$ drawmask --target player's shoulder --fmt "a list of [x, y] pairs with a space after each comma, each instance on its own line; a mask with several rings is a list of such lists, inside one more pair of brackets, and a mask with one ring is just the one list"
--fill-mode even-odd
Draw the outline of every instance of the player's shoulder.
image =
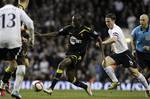
[[121, 30], [121, 27], [115, 24], [114, 26], [114, 30]]
[[0, 9], [13, 8], [11, 9], [15, 9], [18, 8], [13, 5], [5, 5]]
[[133, 29], [136, 30], [140, 30], [141, 28], [140, 24], [139, 26], [137, 26]]
[[141, 30], [141, 26], [139, 26], [141, 25], [137, 26], [132, 30], [132, 34], [134, 34]]
[[87, 26], [83, 25], [79, 28], [81, 28], [80, 33], [86, 32], [87, 33], [91, 33], [92, 30], [93, 29]]
[[90, 31], [93, 29], [89, 27], [84, 25], [83, 27], [82, 25], [82, 28], [90, 32]]
[[109, 29], [108, 32], [113, 32], [114, 34], [114, 32], [118, 33], [122, 32], [122, 29], [117, 25], [115, 23], [113, 29]]

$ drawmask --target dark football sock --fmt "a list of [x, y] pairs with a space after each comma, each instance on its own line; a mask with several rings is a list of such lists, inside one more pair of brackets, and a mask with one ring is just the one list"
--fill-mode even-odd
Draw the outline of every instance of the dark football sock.
[[52, 85], [49, 87], [53, 90], [55, 86], [59, 80], [62, 74], [63, 73], [57, 73], [55, 77], [52, 82]]
[[75, 85], [84, 89], [87, 89], [87, 85], [79, 81], [77, 81], [73, 83]]

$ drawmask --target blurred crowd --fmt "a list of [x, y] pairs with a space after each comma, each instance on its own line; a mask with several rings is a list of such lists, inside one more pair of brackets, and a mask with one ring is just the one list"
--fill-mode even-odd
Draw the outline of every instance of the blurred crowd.
[[[80, 13], [83, 17], [83, 23], [87, 25], [88, 26], [92, 27], [101, 35], [103, 39], [108, 35], [104, 20], [105, 14], [109, 12], [113, 12], [115, 13], [117, 17], [117, 21], [116, 23], [123, 28], [127, 28], [131, 31], [138, 23], [138, 19], [141, 14], [146, 13], [150, 13], [150, 0], [30, 0], [29, 7], [27, 11], [28, 13], [34, 21], [35, 29], [36, 32], [45, 33], [54, 32], [52, 31], [57, 31], [63, 27], [64, 26], [71, 23], [71, 16], [76, 13]], [[67, 49], [66, 45], [66, 41], [67, 42], [65, 38], [60, 36], [60, 37], [53, 38], [47, 37], [37, 37], [36, 40], [35, 47], [29, 51], [28, 56], [30, 60], [30, 66], [27, 70], [25, 80], [32, 80], [37, 79], [46, 80], [50, 80], [52, 79], [58, 64], [65, 56], [65, 53]], [[81, 80], [86, 81], [84, 80], [89, 80], [92, 78], [97, 81], [101, 81], [103, 82], [107, 81], [106, 76], [107, 76], [101, 66], [102, 57], [99, 49], [95, 47], [95, 43], [92, 41], [88, 48], [87, 54], [86, 55], [83, 61], [78, 68], [77, 73], [77, 77]], [[120, 69], [116, 73], [120, 81], [125, 82], [129, 81], [130, 77], [128, 72], [126, 69], [122, 68], [121, 69], [120, 66], [116, 69]], [[0, 67], [0, 74], [3, 73], [3, 68], [7, 67], [7, 63], [3, 62], [1, 62]], [[106, 54], [110, 53], [110, 48], [106, 49]], [[65, 77], [65, 72], [64, 75]]]

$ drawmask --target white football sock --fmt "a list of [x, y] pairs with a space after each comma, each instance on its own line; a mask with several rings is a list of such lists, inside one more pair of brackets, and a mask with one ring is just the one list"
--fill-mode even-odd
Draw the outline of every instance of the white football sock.
[[18, 67], [17, 65], [16, 78], [14, 84], [14, 90], [12, 91], [18, 91], [19, 92], [23, 79], [24, 79], [25, 71], [26, 68], [25, 65], [19, 65]]
[[118, 82], [118, 80], [116, 76], [112, 67], [110, 66], [106, 66], [108, 67], [104, 68], [105, 71], [109, 77], [112, 81], [113, 82]]
[[150, 90], [148, 83], [143, 75], [142, 76], [141, 72], [137, 78], [144, 86], [146, 90]]

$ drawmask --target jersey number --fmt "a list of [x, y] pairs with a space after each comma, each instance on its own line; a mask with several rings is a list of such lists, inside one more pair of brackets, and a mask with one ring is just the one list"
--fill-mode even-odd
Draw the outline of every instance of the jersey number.
[[[2, 14], [0, 17], [2, 20], [2, 28], [7, 28], [5, 27], [10, 28], [11, 28], [15, 26], [16, 25], [15, 21], [16, 15], [12, 13], [8, 13], [10, 14]], [[6, 17], [8, 17], [8, 23], [6, 25]]]

